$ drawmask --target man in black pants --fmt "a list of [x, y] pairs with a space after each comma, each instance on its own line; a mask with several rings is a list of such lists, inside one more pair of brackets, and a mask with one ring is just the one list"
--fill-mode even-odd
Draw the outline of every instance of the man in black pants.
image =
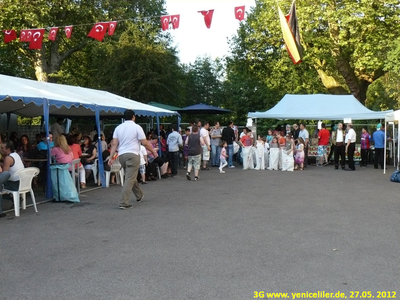
[[339, 165], [339, 155], [341, 159], [341, 166], [344, 171], [345, 167], [345, 154], [344, 137], [343, 124], [339, 122], [336, 132], [335, 131], [336, 143], [334, 153], [335, 170], [336, 169], [338, 169]]
[[346, 152], [348, 156], [348, 164], [349, 168], [345, 170], [347, 171], [355, 171], [354, 156], [355, 146], [356, 138], [356, 134], [353, 128], [353, 125], [351, 124], [347, 124], [347, 129], [348, 131], [346, 135], [346, 141], [345, 139], [346, 145]]

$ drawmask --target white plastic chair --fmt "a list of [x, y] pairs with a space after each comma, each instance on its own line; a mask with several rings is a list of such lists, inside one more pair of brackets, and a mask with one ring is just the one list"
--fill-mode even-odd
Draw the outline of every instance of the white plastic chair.
[[94, 161], [93, 165], [92, 165], [91, 169], [93, 173], [94, 183], [97, 184], [98, 168], [98, 161], [97, 157]]
[[[116, 180], [117, 184], [121, 184], [121, 186], [123, 186], [124, 180], [124, 170], [119, 162], [118, 157], [113, 163], [113, 164], [110, 169], [110, 171], [105, 170], [106, 180], [106, 187], [109, 187], [110, 181], [111, 173], [116, 173]], [[104, 162], [105, 163], [107, 163], [109, 159], [109, 157], [108, 156]], [[100, 177], [99, 179], [99, 186], [100, 184]]]
[[76, 186], [78, 194], [80, 193], [80, 186], [79, 169], [80, 159], [78, 158], [79, 159], [75, 159], [70, 163], [71, 167], [71, 176], [74, 182], [75, 184], [76, 182]]
[[30, 167], [17, 171], [9, 180], [19, 180], [19, 190], [15, 191], [4, 189], [1, 192], [1, 194], [13, 194], [14, 207], [15, 211], [15, 216], [20, 216], [20, 195], [22, 195], [23, 200], [22, 205], [22, 209], [26, 210], [26, 193], [29, 192], [31, 196], [33, 205], [34, 205], [35, 212], [38, 212], [35, 199], [34, 193], [32, 189], [32, 181], [33, 177], [37, 176], [40, 172], [39, 168], [35, 167]]

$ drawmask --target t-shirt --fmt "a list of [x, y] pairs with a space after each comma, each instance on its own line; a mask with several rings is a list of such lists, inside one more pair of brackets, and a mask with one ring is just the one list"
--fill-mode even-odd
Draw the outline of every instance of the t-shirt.
[[169, 134], [167, 140], [168, 148], [169, 152], [175, 152], [179, 151], [179, 146], [183, 144], [182, 137], [177, 131], [173, 131], [173, 132]]
[[349, 139], [351, 144], [356, 142], [356, 134], [354, 130], [354, 129], [351, 128], [346, 135], [345, 139], [345, 143], [347, 143]]
[[140, 165], [145, 165], [146, 163], [146, 161], [144, 157], [147, 156], [147, 152], [146, 148], [142, 145], [140, 145], [140, 154], [139, 152], [140, 158]]
[[210, 138], [208, 130], [203, 127], [203, 128], [200, 129], [200, 136], [202, 136], [205, 144], [208, 145], [210, 145]]
[[384, 131], [380, 130], [378, 130], [373, 133], [373, 139], [375, 147], [376, 148], [380, 148], [378, 149], [384, 148], [385, 144], [385, 135]]
[[55, 147], [51, 150], [51, 154], [53, 157], [54, 155], [57, 162], [58, 163], [71, 163], [74, 157], [72, 151], [66, 155], [60, 147]]
[[220, 159], [222, 160], [226, 160], [226, 148], [224, 147], [222, 147], [220, 155]]
[[[221, 130], [220, 128], [216, 129], [215, 127], [211, 132], [211, 137], [216, 136], [221, 136], [222, 131]], [[215, 146], [219, 146], [221, 139], [222, 138], [211, 138], [211, 145]]]
[[329, 144], [330, 134], [328, 130], [324, 128], [322, 128], [319, 132], [318, 134], [319, 138], [318, 145], [325, 146], [327, 146]]
[[242, 137], [240, 141], [241, 141], [241, 142], [245, 147], [252, 146], [252, 141], [251, 137], [250, 137], [246, 135]]
[[134, 121], [130, 120], [126, 120], [125, 122], [117, 126], [112, 137], [118, 139], [119, 144], [118, 147], [118, 151], [119, 155], [127, 153], [131, 153], [139, 155], [140, 149], [140, 140], [146, 139], [145, 134], [141, 126], [137, 125]]
[[297, 137], [302, 138], [303, 138], [304, 142], [306, 142], [306, 139], [309, 139], [309, 134], [307, 130], [305, 129], [301, 130], [300, 129], [299, 136]]

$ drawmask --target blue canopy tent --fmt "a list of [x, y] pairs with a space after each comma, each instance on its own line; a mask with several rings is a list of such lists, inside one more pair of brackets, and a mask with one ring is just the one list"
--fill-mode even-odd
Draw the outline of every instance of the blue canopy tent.
[[[74, 86], [64, 85], [37, 81], [8, 76], [4, 75], [0, 75], [0, 113], [14, 113], [22, 116], [33, 117], [43, 115], [45, 126], [47, 141], [49, 143], [49, 115], [82, 117], [91, 116], [95, 114], [97, 130], [100, 134], [100, 116], [122, 116], [125, 109], [133, 109], [138, 116], [147, 116], [156, 117], [159, 125], [159, 117], [175, 115], [180, 115], [176, 112], [155, 107], [131, 100], [108, 92]], [[99, 164], [100, 179], [103, 187], [106, 187], [104, 169], [103, 164]], [[52, 198], [52, 190], [48, 188], [46, 191], [46, 198]], [[47, 173], [47, 186], [51, 186], [50, 172]], [[99, 139], [98, 152], [102, 153], [100, 138]], [[50, 148], [48, 144], [48, 157], [50, 157]], [[49, 172], [50, 162], [48, 159], [47, 166]]]
[[224, 114], [229, 113], [232, 111], [225, 109], [224, 109], [217, 107], [200, 103], [201, 104], [197, 104], [183, 108], [181, 112], [181, 113], [188, 114]]

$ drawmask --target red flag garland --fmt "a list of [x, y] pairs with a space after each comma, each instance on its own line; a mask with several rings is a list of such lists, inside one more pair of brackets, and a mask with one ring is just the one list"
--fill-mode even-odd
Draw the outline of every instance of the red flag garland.
[[211, 26], [212, 18], [214, 10], [209, 10], [207, 11], [199, 11], [204, 17], [205, 24], [207, 28], [210, 28]]
[[110, 36], [112, 36], [114, 33], [117, 25], [117, 21], [111, 21], [110, 23], [109, 21], [108, 34]]
[[178, 29], [179, 27], [180, 20], [180, 16], [179, 14], [177, 15], [171, 15], [172, 28], [174, 29]]
[[42, 48], [42, 44], [43, 36], [45, 29], [34, 29], [36, 30], [31, 30], [32, 34], [30, 42], [29, 49], [40, 49]]
[[238, 6], [240, 7], [235, 7], [235, 18], [240, 21], [244, 20], [245, 6]]
[[109, 22], [100, 22], [95, 24], [89, 33], [88, 36], [98, 40], [101, 41], [102, 41], [109, 25]]
[[170, 16], [169, 15], [167, 16], [162, 16], [160, 17], [161, 25], [162, 30], [164, 31], [169, 29]]
[[65, 26], [64, 30], [67, 38], [70, 39], [72, 32], [73, 28], [72, 24], [71, 26]]
[[52, 29], [51, 27], [49, 34], [48, 39], [52, 41], [55, 41], [56, 39], [57, 33], [59, 29], [58, 27], [53, 27]]
[[4, 34], [4, 42], [7, 43], [8, 43], [16, 39], [17, 38], [16, 31], [14, 30], [3, 30]]

